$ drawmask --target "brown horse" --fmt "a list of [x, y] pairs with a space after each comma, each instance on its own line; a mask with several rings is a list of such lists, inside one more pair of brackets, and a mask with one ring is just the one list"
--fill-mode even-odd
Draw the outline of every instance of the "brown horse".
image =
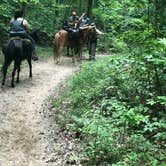
[[74, 51], [73, 60], [80, 60], [81, 58], [81, 51], [83, 44], [87, 43], [89, 34], [93, 28], [94, 30], [95, 28], [95, 26], [88, 26], [80, 28], [80, 33], [81, 33], [80, 37], [76, 40], [69, 40], [68, 33], [67, 31], [63, 30], [61, 30], [55, 34], [54, 39], [54, 61], [57, 63], [61, 62], [60, 61], [60, 57], [64, 48], [65, 47], [70, 46]]

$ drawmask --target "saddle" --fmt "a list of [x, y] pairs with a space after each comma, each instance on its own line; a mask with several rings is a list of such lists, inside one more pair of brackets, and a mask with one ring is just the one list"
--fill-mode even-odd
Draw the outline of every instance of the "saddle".
[[82, 34], [81, 35], [81, 30], [77, 28], [78, 29], [72, 28], [65, 28], [65, 29], [68, 33], [68, 39], [71, 41], [76, 41], [80, 38]]
[[20, 40], [23, 41], [30, 43], [31, 43], [31, 40], [30, 39], [22, 38], [18, 36], [14, 37], [12, 37], [8, 40], [11, 41], [13, 40], [14, 41]]
[[25, 42], [31, 44], [32, 44], [30, 40], [25, 38], [24, 39], [18, 36], [14, 37], [12, 37], [9, 39], [9, 43], [11, 41], [13, 41], [13, 42], [16, 48], [17, 46], [17, 48], [20, 47], [21, 49], [23, 42]]

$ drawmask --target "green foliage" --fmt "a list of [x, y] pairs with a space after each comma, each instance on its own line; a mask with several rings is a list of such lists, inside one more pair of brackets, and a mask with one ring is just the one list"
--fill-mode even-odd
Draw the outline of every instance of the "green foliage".
[[[166, 55], [166, 14], [165, 10], [166, 4], [164, 0], [157, 0], [153, 1], [147, 0], [123, 0], [94, 0], [93, 16], [92, 20], [97, 23], [97, 27], [106, 33], [100, 38], [97, 49], [104, 52], [107, 51], [117, 54], [96, 63], [90, 63], [83, 65], [78, 73], [72, 77], [65, 93], [58, 101], [54, 101], [54, 107], [64, 104], [63, 100], [67, 101], [67, 106], [68, 110], [63, 114], [58, 111], [59, 117], [58, 122], [68, 130], [73, 130], [78, 138], [82, 139], [85, 147], [84, 155], [88, 158], [89, 165], [106, 165], [110, 164], [119, 166], [124, 165], [164, 165], [166, 155], [164, 151], [166, 136], [165, 132], [166, 126], [165, 118], [166, 104]], [[2, 0], [0, 4], [0, 22], [1, 44], [8, 38], [9, 22], [16, 8], [25, 8], [25, 17], [33, 28], [38, 28], [41, 34], [40, 37], [44, 42], [44, 44], [52, 42], [52, 38], [54, 33], [59, 30], [63, 22], [69, 15], [72, 9], [79, 9], [78, 13], [79, 15], [87, 10], [87, 1], [75, 0], [66, 1], [44, 0]], [[39, 54], [46, 56], [47, 53], [40, 47], [38, 47]], [[51, 56], [51, 49], [49, 53]]]
[[38, 0], [19, 0], [19, 2], [33, 2], [38, 3], [40, 1]]
[[[126, 43], [129, 47], [138, 45], [138, 41], [143, 41], [148, 37], [152, 37], [156, 36], [162, 38], [160, 37], [165, 37], [165, 30], [166, 32], [165, 23], [166, 17], [165, 8], [165, 4], [163, 0], [158, 0], [154, 1], [144, 0], [139, 1], [133, 0], [134, 1], [128, 0], [123, 1], [119, 0], [97, 0], [93, 2], [93, 14], [92, 21], [96, 22], [98, 28], [105, 32], [105, 37], [101, 38], [101, 41], [98, 46], [100, 51], [104, 51], [121, 52], [126, 50]], [[47, 0], [49, 1], [41, 0], [2, 0], [0, 6], [0, 31], [2, 35], [0, 43], [3, 43], [8, 37], [9, 26], [9, 22], [15, 10], [18, 9], [24, 8], [25, 12], [25, 17], [30, 23], [32, 28], [38, 28], [42, 33], [42, 39], [40, 40], [46, 41], [46, 40], [50, 43], [55, 32], [61, 28], [62, 24], [67, 18], [70, 14], [71, 10], [76, 10], [79, 15], [87, 11], [88, 1], [75, 0], [63, 1]]]
[[87, 1], [81, 2], [78, 0], [63, 1], [47, 0], [11, 0], [9, 1], [5, 0], [1, 0], [0, 7], [0, 31], [1, 35], [0, 44], [4, 43], [5, 40], [9, 37], [8, 32], [9, 34], [9, 24], [10, 20], [13, 16], [15, 10], [22, 9], [23, 9], [25, 14], [24, 16], [30, 24], [31, 25], [31, 29], [36, 28], [34, 29], [39, 29], [41, 35], [40, 38], [43, 42], [40, 42], [48, 45], [48, 44], [52, 43], [54, 33], [58, 31], [69, 16], [72, 9], [73, 10], [79, 8], [78, 13], [80, 15], [87, 10]]
[[[69, 111], [59, 115], [63, 118], [63, 128], [66, 123], [66, 128], [74, 131], [79, 138], [83, 141], [85, 148], [84, 154], [85, 158], [88, 158], [88, 164], [93, 165], [111, 164], [116, 165], [158, 165], [165, 161], [164, 143], [166, 138], [165, 130], [166, 128], [165, 114], [164, 116], [166, 102], [164, 96], [159, 95], [158, 89], [155, 85], [156, 78], [154, 77], [149, 78], [149, 66], [139, 60], [140, 65], [138, 66], [138, 61], [134, 61], [137, 57], [131, 57], [131, 55], [125, 54], [117, 54], [94, 63], [90, 63], [83, 65], [78, 73], [72, 77], [63, 97], [60, 101], [67, 100], [69, 103], [68, 107]], [[160, 76], [161, 81], [164, 75]]]
[[[166, 159], [164, 149], [164, 145], [166, 138], [165, 132], [166, 126], [165, 116], [166, 106], [165, 96], [166, 92], [166, 76], [165, 37], [163, 34], [164, 25], [162, 21], [157, 25], [161, 24], [159, 29], [156, 24], [159, 10], [162, 14], [163, 7], [159, 9], [157, 4], [149, 1], [132, 1], [128, 0], [122, 1], [113, 1], [99, 0], [99, 7], [94, 8], [93, 12], [98, 24], [108, 33], [103, 38], [105, 45], [100, 44], [101, 49], [108, 50], [112, 52], [125, 52], [125, 54], [118, 54], [95, 64], [91, 63], [82, 67], [79, 73], [73, 77], [68, 88], [66, 98], [70, 100], [69, 111], [64, 120], [66, 123], [70, 122], [71, 129], [76, 132], [80, 139], [84, 138], [83, 140], [85, 148], [84, 154], [89, 160], [90, 165], [105, 165], [109, 164], [116, 165], [161, 165]], [[148, 12], [152, 14], [151, 19]], [[159, 40], [156, 36], [160, 36]]]
[[62, 25], [62, 21], [64, 17], [65, 10], [67, 6], [64, 4], [59, 4], [55, 2], [57, 1], [51, 0], [47, 1], [43, 0], [18, 0], [13, 0], [9, 1], [3, 0], [0, 5], [0, 30], [2, 37], [0, 41], [0, 43], [2, 43], [8, 38], [9, 28], [9, 24], [10, 20], [13, 16], [15, 10], [22, 9], [24, 9], [25, 15], [25, 20], [26, 18], [30, 25], [31, 30], [32, 29], [39, 29], [41, 36], [40, 35], [40, 40], [44, 40], [45, 44], [49, 44], [52, 43], [52, 38], [55, 32], [60, 29], [61, 25]]
[[38, 53], [39, 58], [43, 58], [41, 59], [52, 57], [53, 52], [52, 54], [52, 48], [50, 47], [45, 47], [37, 46], [36, 49], [37, 55]]

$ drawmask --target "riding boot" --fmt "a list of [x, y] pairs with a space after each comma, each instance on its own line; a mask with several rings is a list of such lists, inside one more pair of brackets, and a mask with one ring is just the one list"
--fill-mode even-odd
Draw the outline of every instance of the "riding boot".
[[37, 61], [39, 59], [37, 55], [35, 49], [32, 53], [32, 60]]

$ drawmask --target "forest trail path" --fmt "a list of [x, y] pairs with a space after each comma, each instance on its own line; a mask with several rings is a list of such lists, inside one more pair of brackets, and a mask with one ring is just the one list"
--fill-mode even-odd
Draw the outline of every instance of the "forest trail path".
[[49, 118], [45, 118], [43, 111], [44, 104], [48, 99], [50, 95], [58, 91], [58, 85], [63, 81], [75, 71], [76, 71], [77, 67], [71, 63], [71, 58], [63, 58], [60, 65], [55, 65], [52, 59], [48, 59], [47, 61], [40, 61], [33, 64], [33, 79], [28, 78], [29, 72], [28, 67], [22, 68], [20, 75], [20, 83], [16, 84], [16, 88], [12, 88], [8, 85], [10, 85], [11, 77], [10, 78], [11, 73], [8, 74], [9, 78], [7, 79], [6, 84], [0, 91], [0, 166], [30, 166], [61, 165], [57, 158], [55, 163], [50, 163], [50, 161], [53, 162], [51, 157], [52, 153], [54, 147], [50, 147], [49, 142], [49, 138], [47, 137], [49, 130], [48, 126], [50, 125]]

